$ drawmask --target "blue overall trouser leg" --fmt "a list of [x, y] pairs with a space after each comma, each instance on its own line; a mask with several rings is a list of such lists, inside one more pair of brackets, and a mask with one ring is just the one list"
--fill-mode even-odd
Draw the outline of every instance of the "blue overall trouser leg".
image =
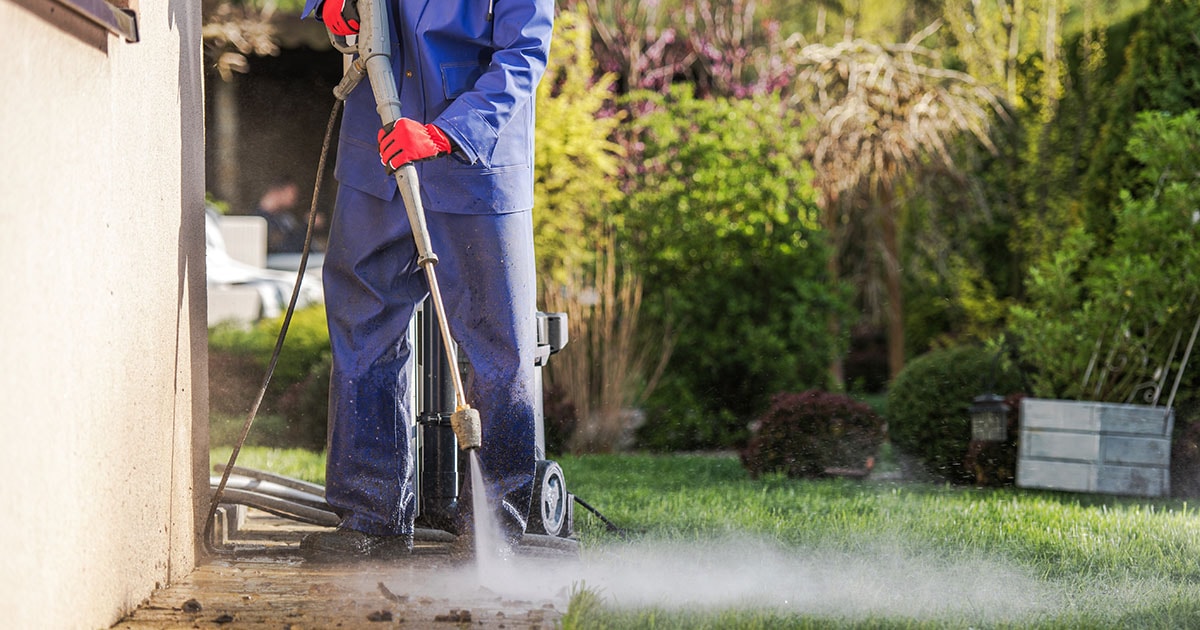
[[[406, 212], [399, 196], [388, 203], [344, 185], [340, 187], [323, 269], [326, 304], [333, 357], [330, 397], [326, 498], [348, 528], [376, 535], [411, 534], [416, 509], [410, 380], [414, 360], [406, 335], [415, 308], [429, 292], [424, 272], [416, 263], [417, 256]], [[536, 293], [530, 211], [499, 215], [427, 213], [429, 232], [439, 262], [435, 267], [451, 330], [473, 369], [468, 401], [481, 413], [482, 445], [480, 452], [490, 502], [508, 531], [523, 531], [529, 507], [535, 469], [534, 376]]]

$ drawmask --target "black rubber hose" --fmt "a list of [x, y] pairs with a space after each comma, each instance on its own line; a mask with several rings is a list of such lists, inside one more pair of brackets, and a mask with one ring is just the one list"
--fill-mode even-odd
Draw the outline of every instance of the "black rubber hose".
[[595, 508], [587, 503], [577, 495], [572, 495], [574, 501], [599, 518], [605, 525], [608, 532], [617, 534], [624, 540], [629, 540], [630, 536], [628, 532], [614, 523], [606, 517]]

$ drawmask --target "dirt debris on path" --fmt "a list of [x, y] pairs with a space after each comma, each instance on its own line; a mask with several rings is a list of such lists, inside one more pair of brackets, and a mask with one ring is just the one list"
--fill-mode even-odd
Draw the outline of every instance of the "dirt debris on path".
[[[203, 561], [189, 577], [157, 592], [112, 627], [129, 630], [177, 628], [288, 628], [293, 630], [323, 628], [443, 628], [466, 627], [521, 629], [556, 627], [566, 609], [568, 592], [522, 593], [515, 597], [503, 590], [513, 582], [512, 575], [482, 576], [471, 560], [453, 556], [435, 544], [418, 545], [413, 556], [396, 561], [337, 564], [304, 562], [293, 547], [308, 530], [293, 523], [277, 524], [268, 516], [251, 517], [248, 528], [276, 529], [257, 538], [272, 542], [258, 553], [244, 551], [232, 556], [216, 556]], [[519, 570], [536, 570], [537, 563], [562, 561], [525, 559]]]
[[[436, 593], [447, 585], [446, 566], [419, 560], [406, 567], [373, 565], [311, 568], [302, 564], [278, 566], [264, 561], [224, 561], [205, 563], [184, 581], [154, 594], [147, 602], [113, 627], [132, 630], [156, 628], [213, 627], [263, 628], [450, 627], [457, 623], [474, 627], [513, 628], [554, 627], [565, 611], [566, 602], [552, 594], [543, 601], [511, 600], [475, 584], [463, 583], [460, 590]], [[459, 567], [450, 572], [455, 577], [471, 573]]]

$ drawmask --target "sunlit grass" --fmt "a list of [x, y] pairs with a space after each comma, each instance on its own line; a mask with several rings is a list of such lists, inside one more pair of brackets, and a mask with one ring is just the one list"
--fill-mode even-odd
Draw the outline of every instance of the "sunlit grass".
[[[571, 491], [602, 511], [611, 520], [635, 532], [671, 539], [743, 533], [765, 536], [792, 545], [853, 548], [866, 537], [912, 548], [999, 552], [1018, 561], [1045, 563], [1047, 577], [1069, 576], [1081, 572], [1200, 580], [1200, 513], [1185, 501], [1128, 499], [1013, 489], [979, 489], [927, 484], [898, 484], [835, 480], [803, 481], [774, 476], [751, 481], [734, 457], [684, 456], [592, 456], [560, 459]], [[602, 540], [609, 536], [598, 520], [584, 516], [579, 524], [583, 537]]]
[[[641, 541], [714, 541], [735, 535], [770, 540], [792, 549], [868, 555], [882, 549], [935, 562], [954, 562], [985, 558], [1026, 569], [1063, 598], [1064, 608], [1049, 617], [1021, 623], [1055, 627], [1200, 627], [1200, 513], [1185, 501], [1131, 499], [1012, 489], [979, 489], [930, 484], [902, 484], [840, 480], [805, 481], [774, 477], [750, 480], [735, 457], [691, 456], [621, 456], [561, 457], [570, 489]], [[794, 618], [771, 611], [749, 610], [710, 612], [603, 608], [566, 627], [821, 627], [851, 623], [841, 619]], [[854, 627], [967, 627], [972, 619], [915, 620], [854, 618]], [[586, 544], [617, 540], [595, 517], [577, 509], [576, 526]]]
[[[325, 454], [299, 449], [282, 449], [254, 446], [246, 446], [241, 449], [235, 465], [287, 476], [318, 484], [324, 484], [325, 474]], [[210, 450], [210, 465], [214, 467], [219, 464], [223, 465], [228, 462], [233, 447], [219, 446]]]

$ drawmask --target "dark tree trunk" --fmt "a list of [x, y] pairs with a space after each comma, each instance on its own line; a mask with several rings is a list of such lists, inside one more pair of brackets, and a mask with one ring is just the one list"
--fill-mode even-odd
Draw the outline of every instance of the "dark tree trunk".
[[881, 215], [888, 310], [888, 333], [887, 337], [888, 349], [889, 377], [894, 379], [904, 367], [905, 361], [904, 317], [898, 229], [897, 224], [897, 210], [894, 206], [894, 196], [889, 185], [883, 183], [880, 187], [879, 202], [881, 206]]

